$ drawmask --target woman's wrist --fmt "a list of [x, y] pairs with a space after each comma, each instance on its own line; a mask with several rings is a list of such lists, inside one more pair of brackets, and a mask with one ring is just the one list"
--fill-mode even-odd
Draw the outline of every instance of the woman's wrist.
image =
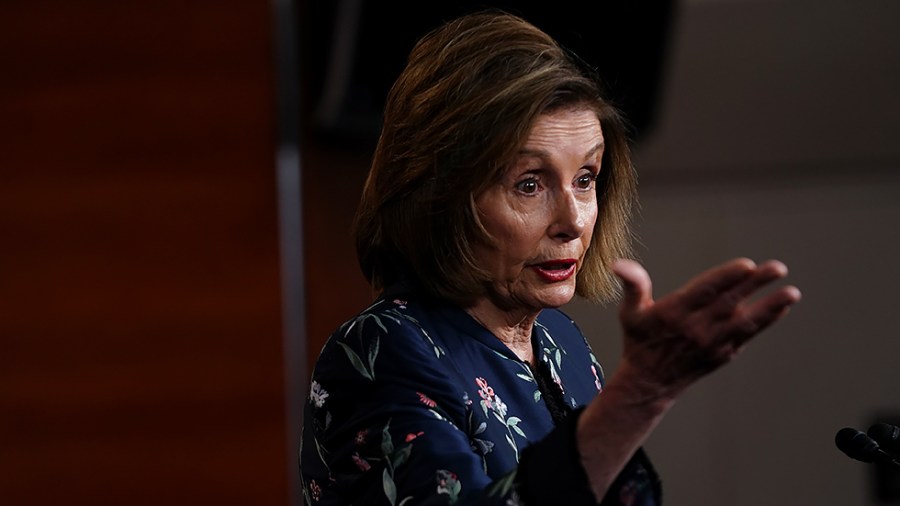
[[609, 379], [604, 389], [604, 393], [612, 391], [622, 398], [618, 400], [631, 407], [653, 411], [659, 410], [666, 411], [674, 404], [680, 394], [688, 386], [678, 383], [667, 383], [649, 374], [642, 368], [635, 365], [627, 359], [623, 359], [616, 371]]
[[675, 403], [675, 393], [669, 389], [662, 387], [642, 374], [636, 367], [623, 362], [604, 388], [602, 393], [582, 412], [577, 424], [576, 437], [580, 459], [593, 491], [598, 500], [603, 498], [615, 480], [661, 419]]

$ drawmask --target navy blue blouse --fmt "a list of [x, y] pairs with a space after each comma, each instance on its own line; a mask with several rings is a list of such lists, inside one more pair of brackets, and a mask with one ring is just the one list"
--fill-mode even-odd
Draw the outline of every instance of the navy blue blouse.
[[[582, 407], [603, 390], [603, 370], [576, 324], [560, 310], [542, 310], [533, 329], [532, 341], [539, 366], [534, 370], [459, 307], [418, 300], [406, 292], [388, 293], [367, 309], [338, 328], [321, 351], [312, 378], [301, 441], [300, 466], [304, 496], [308, 505], [517, 504], [598, 504], [590, 490], [575, 445], [575, 422]], [[643, 451], [639, 451], [616, 480], [602, 503], [613, 505], [657, 505], [661, 499], [658, 479]]]

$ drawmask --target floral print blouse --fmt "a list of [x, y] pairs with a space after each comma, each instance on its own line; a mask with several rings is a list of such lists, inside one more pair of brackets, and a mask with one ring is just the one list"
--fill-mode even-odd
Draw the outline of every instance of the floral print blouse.
[[[580, 409], [603, 389], [603, 370], [575, 323], [559, 310], [543, 310], [534, 326], [532, 340], [539, 367], [533, 369], [459, 307], [416, 300], [408, 292], [388, 292], [376, 303], [340, 327], [326, 343], [315, 366], [305, 412], [300, 454], [300, 469], [304, 497], [307, 505], [530, 504], [596, 504], [575, 448], [575, 422]], [[602, 505], [659, 505], [660, 483], [643, 451], [638, 451], [611, 487]]]

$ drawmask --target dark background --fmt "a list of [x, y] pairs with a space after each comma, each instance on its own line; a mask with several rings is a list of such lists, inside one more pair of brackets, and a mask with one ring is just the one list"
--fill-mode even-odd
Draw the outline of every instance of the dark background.
[[[666, 48], [676, 13], [674, 1], [630, 2], [586, 2], [567, 0], [552, 2], [527, 1], [511, 2], [480, 2], [470, 1], [418, 2], [403, 0], [388, 3], [369, 1], [360, 2], [359, 9], [342, 9], [353, 2], [314, 2], [306, 7], [306, 16], [301, 17], [302, 50], [307, 124], [313, 133], [337, 142], [359, 141], [363, 148], [377, 140], [383, 103], [391, 84], [401, 71], [416, 40], [429, 30], [459, 15], [488, 8], [499, 9], [522, 16], [546, 31], [595, 69], [605, 84], [611, 101], [621, 108], [633, 126], [635, 141], [651, 127], [658, 100]], [[343, 91], [337, 101], [340, 105], [328, 115], [322, 114], [320, 100], [324, 94], [324, 87], [338, 84]], [[329, 79], [341, 61], [351, 61], [346, 78], [339, 80]], [[333, 43], [336, 37], [349, 37], [356, 39], [345, 47]]]

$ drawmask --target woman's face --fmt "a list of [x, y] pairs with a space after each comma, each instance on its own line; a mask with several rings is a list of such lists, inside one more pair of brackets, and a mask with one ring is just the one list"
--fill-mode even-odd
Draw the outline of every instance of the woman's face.
[[598, 212], [595, 184], [603, 153], [603, 137], [599, 121], [593, 111], [585, 109], [566, 109], [543, 115], [538, 119], [516, 161], [504, 174], [501, 181], [490, 187], [475, 199], [483, 224], [494, 240], [494, 244], [477, 247], [476, 254], [480, 265], [491, 274], [492, 282], [486, 297], [496, 306], [505, 311], [515, 310], [536, 311], [548, 307], [558, 307], [570, 301], [575, 292], [576, 276], [590, 243]]

